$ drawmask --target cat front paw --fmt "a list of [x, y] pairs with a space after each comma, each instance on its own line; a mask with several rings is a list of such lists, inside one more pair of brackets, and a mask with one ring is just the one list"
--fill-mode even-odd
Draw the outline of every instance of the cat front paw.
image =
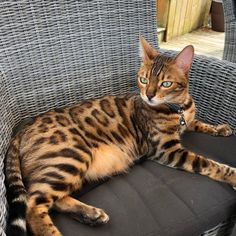
[[219, 126], [218, 124], [216, 128], [217, 132], [217, 136], [228, 136], [232, 135], [233, 131], [232, 133], [232, 130], [228, 124], [220, 124]]

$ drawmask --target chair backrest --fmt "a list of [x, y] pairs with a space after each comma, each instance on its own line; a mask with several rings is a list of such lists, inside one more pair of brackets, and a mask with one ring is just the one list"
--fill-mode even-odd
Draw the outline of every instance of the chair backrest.
[[224, 12], [224, 16], [225, 20], [226, 23], [231, 22], [236, 20], [236, 1], [234, 0], [222, 0]]
[[156, 30], [156, 0], [114, 0], [108, 1], [102, 0], [46, 1], [36, 0], [34, 1], [1, 1], [0, 6], [1, 11], [0, 24], [0, 105], [1, 112], [0, 123], [0, 198], [0, 222], [3, 229], [6, 224], [5, 190], [3, 180], [3, 161], [10, 138], [12, 127], [24, 117], [32, 116], [57, 106], [61, 106], [79, 100], [109, 94], [121, 94], [135, 90], [135, 78], [139, 64], [139, 34], [143, 34], [155, 46], [157, 41]]
[[236, 63], [236, 0], [223, 0], [223, 4], [225, 23], [225, 42], [223, 55], [223, 59], [229, 61]]
[[67, 104], [79, 99], [83, 99], [101, 95], [105, 93], [123, 93], [133, 89], [135, 82], [134, 78], [139, 64], [138, 40], [139, 34], [143, 34], [153, 42], [156, 42], [155, 13], [155, 1], [135, 0], [118, 0], [108, 1], [98, 0], [88, 1], [84, 0], [78, 1], [42, 1], [21, 1], [1, 3], [1, 17], [0, 21], [1, 43], [0, 64], [6, 78], [6, 83], [10, 86], [15, 98], [19, 113], [21, 117], [36, 114], [52, 107]]

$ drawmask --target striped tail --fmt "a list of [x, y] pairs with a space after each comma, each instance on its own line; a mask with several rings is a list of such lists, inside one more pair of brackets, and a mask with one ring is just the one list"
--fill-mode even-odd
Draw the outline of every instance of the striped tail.
[[27, 196], [25, 187], [22, 180], [19, 155], [20, 140], [19, 133], [12, 141], [7, 154], [6, 161], [6, 173], [7, 195], [9, 207], [9, 213], [7, 227], [7, 236], [27, 236], [26, 223], [26, 204]]

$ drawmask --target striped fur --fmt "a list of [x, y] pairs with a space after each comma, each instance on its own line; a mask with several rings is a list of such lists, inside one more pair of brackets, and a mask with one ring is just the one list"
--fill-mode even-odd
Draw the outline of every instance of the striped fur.
[[[187, 47], [175, 58], [168, 58], [161, 55], [149, 45], [145, 39], [141, 37], [141, 44], [143, 52], [142, 64], [138, 73], [137, 79], [141, 95], [110, 96], [84, 101], [72, 106], [56, 109], [43, 114], [37, 117], [19, 132], [12, 141], [7, 156], [6, 171], [8, 190], [8, 198], [10, 207], [8, 235], [26, 235], [26, 221], [35, 236], [60, 236], [61, 234], [52, 221], [48, 213], [51, 208], [69, 215], [80, 222], [92, 225], [105, 224], [109, 219], [108, 215], [101, 209], [87, 205], [69, 196], [72, 192], [81, 188], [83, 182], [97, 179], [128, 171], [129, 167], [140, 158], [146, 156], [157, 161], [162, 164], [195, 173], [206, 175], [213, 179], [226, 182], [236, 187], [235, 169], [213, 161], [182, 148], [180, 141], [180, 134], [186, 129], [208, 133], [214, 135], [220, 135], [227, 136], [231, 134], [230, 128], [226, 125], [213, 126], [195, 120], [195, 104], [188, 91], [188, 72], [191, 66], [193, 51], [191, 46]], [[180, 115], [171, 109], [166, 103], [182, 104], [183, 113], [187, 126], [179, 126]], [[167, 82], [168, 86], [164, 86], [163, 82]]]
[[25, 187], [22, 181], [19, 153], [20, 147], [20, 135], [19, 133], [11, 143], [7, 156], [6, 169], [6, 175], [8, 187], [7, 189], [9, 206], [9, 221], [7, 231], [7, 235], [16, 236], [26, 236], [26, 206], [27, 196]]

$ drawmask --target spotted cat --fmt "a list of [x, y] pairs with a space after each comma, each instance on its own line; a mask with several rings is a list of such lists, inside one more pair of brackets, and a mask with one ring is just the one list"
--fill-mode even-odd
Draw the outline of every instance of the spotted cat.
[[185, 149], [180, 142], [180, 134], [185, 130], [204, 132], [216, 136], [228, 136], [233, 133], [228, 125], [210, 125], [195, 119], [195, 107], [194, 102], [189, 92], [189, 84], [188, 75], [191, 67], [194, 51], [193, 46], [187, 46], [175, 57], [168, 57], [161, 54], [152, 47], [142, 36], [140, 39], [142, 63], [138, 72], [137, 81], [140, 90], [140, 94], [117, 96], [106, 96], [96, 99], [82, 101], [75, 105], [50, 111], [35, 117], [33, 121], [18, 132], [11, 141], [6, 160], [6, 176], [10, 209], [9, 213], [8, 236], [17, 236], [26, 235], [26, 222], [35, 236], [62, 236], [52, 221], [48, 212], [52, 208], [70, 215], [80, 222], [92, 225], [108, 223], [109, 217], [104, 210], [85, 204], [69, 196], [73, 191], [81, 189], [84, 181], [96, 180], [108, 176], [128, 171], [130, 166], [141, 157], [146, 157], [168, 166], [208, 176], [212, 179], [225, 182], [236, 187], [236, 169], [214, 161]]

